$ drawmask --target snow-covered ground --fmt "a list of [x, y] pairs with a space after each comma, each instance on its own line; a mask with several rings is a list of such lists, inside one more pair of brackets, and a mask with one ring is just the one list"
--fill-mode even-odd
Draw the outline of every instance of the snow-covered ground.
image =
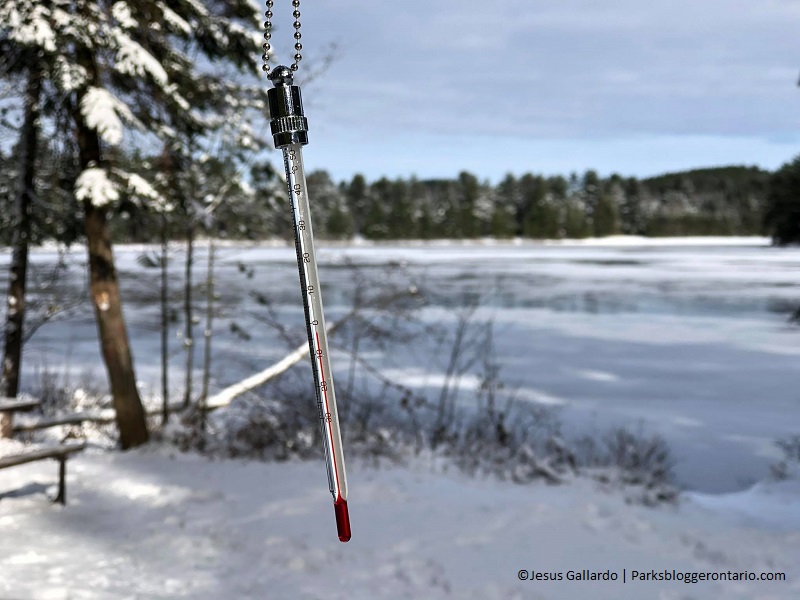
[[[787, 482], [767, 481], [770, 464], [779, 459], [774, 440], [798, 432], [797, 360], [800, 356], [800, 333], [786, 322], [800, 300], [800, 249], [771, 249], [763, 239], [654, 241], [628, 238], [565, 244], [503, 243], [328, 246], [320, 254], [326, 305], [333, 318], [348, 309], [353, 291], [351, 262], [378, 278], [386, 265], [402, 266], [435, 292], [421, 316], [424, 322], [448, 324], [459, 307], [479, 298], [479, 317], [492, 318], [503, 377], [519, 401], [558, 408], [568, 431], [595, 431], [617, 423], [665, 435], [678, 459], [677, 472], [687, 491], [677, 506], [649, 508], [627, 504], [622, 494], [583, 478], [555, 487], [472, 479], [417, 458], [410, 466], [375, 469], [353, 460], [349, 472], [353, 541], [342, 545], [337, 539], [322, 461], [275, 463], [211, 460], [157, 446], [123, 454], [93, 448], [69, 461], [68, 506], [52, 506], [42, 494], [56, 482], [56, 463], [36, 463], [0, 472], [0, 598], [11, 600], [148, 598], [393, 599], [397, 598], [554, 599], [791, 599], [800, 597], [800, 485], [796, 470]], [[250, 291], [268, 292], [284, 324], [303, 335], [293, 249], [279, 246], [249, 247], [229, 245], [221, 249], [217, 284], [222, 312], [214, 340], [216, 389], [263, 368], [285, 353], [273, 332], [246, 317], [255, 308]], [[43, 326], [26, 349], [25, 384], [35, 388], [38, 368], [68, 374], [71, 385], [103, 376], [91, 314], [85, 311], [68, 321]], [[152, 300], [158, 274], [137, 265], [142, 246], [116, 249], [138, 374], [145, 388], [155, 389], [158, 378], [157, 308]], [[397, 347], [379, 358], [382, 373], [424, 393], [441, 384], [447, 357], [430, 356], [428, 346]], [[634, 570], [676, 573], [786, 573], [786, 581], [631, 582]], [[583, 570], [616, 573], [617, 582], [569, 581], [569, 574]], [[564, 581], [519, 580], [519, 572], [561, 573]], [[248, 343], [227, 330], [233, 318], [255, 335]], [[31, 261], [41, 268], [53, 263], [53, 252], [36, 251]], [[178, 380], [183, 356], [175, 340], [173, 381]], [[174, 290], [180, 285], [180, 250], [174, 249]], [[463, 377], [463, 398], [479, 385], [476, 376]], [[75, 269], [67, 287], [81, 288], [81, 272]], [[252, 280], [239, 270], [239, 260], [255, 269]], [[346, 373], [345, 355], [338, 355], [333, 366]], [[203, 251], [199, 252], [196, 277], [201, 281]]]
[[[0, 501], [0, 598], [11, 600], [202, 599], [348, 600], [468, 598], [484, 600], [589, 598], [601, 600], [684, 599], [790, 600], [800, 597], [800, 515], [797, 482], [764, 486], [749, 492], [745, 510], [733, 499], [687, 497], [679, 506], [651, 509], [626, 504], [618, 493], [601, 490], [596, 483], [581, 479], [562, 486], [521, 486], [434, 472], [425, 464], [376, 470], [354, 462], [350, 469], [352, 540], [344, 545], [336, 539], [333, 510], [321, 462], [266, 463], [212, 460], [153, 447], [129, 453], [85, 453], [69, 461], [68, 506], [51, 505], [42, 492], [56, 480], [56, 463], [39, 463], [0, 472], [0, 493], [14, 492]], [[632, 581], [633, 571], [681, 573], [786, 573], [786, 581]], [[585, 570], [616, 573], [617, 581], [572, 581], [569, 573]], [[519, 572], [562, 573], [563, 581], [519, 580]]]

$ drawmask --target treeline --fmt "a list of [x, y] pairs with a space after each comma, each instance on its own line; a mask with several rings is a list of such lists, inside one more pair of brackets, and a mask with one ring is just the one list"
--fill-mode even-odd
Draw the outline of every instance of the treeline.
[[323, 183], [325, 203], [320, 206], [326, 235], [337, 238], [357, 234], [369, 239], [410, 239], [495, 237], [558, 238], [578, 238], [624, 234], [652, 236], [681, 235], [749, 235], [762, 233], [762, 217], [770, 173], [757, 168], [728, 167], [684, 172], [642, 180], [614, 175], [602, 179], [594, 170], [568, 177], [527, 174], [520, 176], [507, 175], [498, 185], [491, 185], [466, 172], [451, 180], [379, 180], [369, 184], [359, 175], [335, 187], [325, 173], [314, 173], [315, 186]]
[[[465, 239], [482, 237], [551, 239], [597, 237], [621, 234], [652, 236], [727, 235], [764, 235], [763, 217], [771, 172], [754, 167], [734, 166], [673, 173], [645, 179], [612, 175], [603, 179], [594, 170], [568, 176], [508, 175], [494, 186], [465, 171], [453, 179], [422, 180], [383, 178], [369, 182], [361, 175], [337, 184], [326, 171], [312, 171], [307, 179], [317, 237], [344, 240], [357, 236], [372, 240], [417, 239]], [[208, 234], [234, 239], [292, 238], [292, 226], [283, 184], [269, 164], [258, 164], [250, 173], [251, 190], [238, 190], [221, 206]], [[115, 222], [117, 238], [129, 241], [155, 241], [160, 221], [137, 205], [120, 203], [121, 219]], [[217, 181], [225, 181], [226, 166], [216, 161]]]
[[[359, 236], [369, 240], [467, 238], [483, 237], [549, 239], [599, 237], [620, 234], [651, 236], [726, 235], [765, 235], [764, 218], [772, 173], [755, 167], [731, 166], [673, 173], [645, 179], [612, 175], [603, 179], [593, 170], [567, 177], [526, 174], [520, 176], [508, 175], [494, 186], [465, 171], [456, 178], [431, 180], [381, 178], [370, 183], [361, 174], [337, 184], [326, 171], [313, 171], [307, 177], [316, 237], [344, 240]], [[204, 227], [205, 235], [237, 240], [280, 238], [291, 239], [293, 233], [287, 195], [281, 178], [270, 163], [260, 162], [251, 167], [245, 179], [249, 184], [229, 189]], [[48, 197], [48, 218], [36, 222], [32, 239], [79, 240], [81, 233], [80, 207], [69, 194], [71, 162], [45, 152], [39, 180], [40, 195]], [[158, 242], [165, 222], [171, 239], [182, 239], [185, 234], [185, 211], [174, 211], [165, 215], [123, 192], [110, 222], [114, 240], [130, 242]], [[239, 177], [235, 163], [209, 157], [204, 163], [204, 176], [195, 180], [196, 210], [199, 215], [226, 182]], [[16, 173], [14, 157], [0, 155], [0, 190], [12, 188]], [[124, 160], [145, 174], [159, 169], [159, 158], [134, 154]], [[0, 243], [10, 244], [13, 234], [11, 219], [0, 217]]]

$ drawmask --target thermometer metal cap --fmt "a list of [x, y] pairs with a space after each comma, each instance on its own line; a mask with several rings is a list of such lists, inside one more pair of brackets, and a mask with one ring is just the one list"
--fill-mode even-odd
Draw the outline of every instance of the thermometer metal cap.
[[270, 125], [275, 145], [277, 149], [293, 144], [300, 144], [304, 145], [308, 143], [308, 123], [303, 111], [300, 87], [293, 85], [293, 75], [290, 68], [283, 66], [277, 66], [269, 76], [275, 87], [268, 90], [268, 101], [271, 119]]

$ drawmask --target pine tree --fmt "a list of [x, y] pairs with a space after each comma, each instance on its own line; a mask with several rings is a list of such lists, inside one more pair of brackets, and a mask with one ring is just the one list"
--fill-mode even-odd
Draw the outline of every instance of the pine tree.
[[800, 155], [791, 162], [784, 164], [772, 177], [769, 182], [769, 187], [764, 222], [774, 243], [779, 245], [796, 244], [800, 243]]
[[[328, 237], [337, 238], [346, 237], [348, 228], [347, 216], [343, 211], [346, 204], [338, 186], [333, 182], [328, 172], [323, 170], [315, 170], [307, 175], [307, 187], [309, 197], [313, 199], [314, 205], [314, 234], [322, 238]], [[329, 229], [332, 224], [334, 229]]]
[[509, 172], [497, 186], [495, 197], [495, 208], [492, 219], [492, 227], [493, 235], [500, 237], [510, 237], [522, 235], [522, 227], [519, 220], [520, 216], [521, 195], [517, 179]]
[[71, 116], [77, 144], [80, 173], [76, 181], [75, 196], [83, 204], [90, 272], [90, 288], [123, 449], [143, 443], [149, 437], [137, 389], [111, 244], [107, 213], [123, 191], [139, 197], [145, 204], [162, 199], [155, 183], [114, 165], [113, 147], [121, 144], [126, 129], [137, 128], [147, 137], [160, 139], [185, 156], [193, 158], [184, 141], [218, 131], [239, 137], [243, 146], [248, 135], [244, 115], [248, 109], [266, 110], [261, 90], [228, 81], [227, 74], [217, 75], [209, 67], [223, 62], [235, 70], [258, 73], [259, 44], [257, 8], [245, 0], [166, 3], [160, 0], [51, 0], [47, 2], [20, 0], [0, 6], [0, 35], [14, 43], [34, 48], [44, 63], [43, 74], [54, 84]]
[[353, 221], [348, 209], [346, 203], [342, 197], [337, 197], [336, 201], [329, 212], [327, 220], [327, 232], [329, 237], [333, 239], [348, 239], [352, 237], [353, 233]]
[[622, 233], [629, 235], [643, 235], [646, 228], [645, 221], [642, 213], [640, 184], [636, 178], [628, 178], [621, 184], [623, 188], [623, 198], [620, 205], [620, 213], [621, 229]]
[[597, 207], [600, 201], [601, 191], [601, 181], [597, 172], [593, 170], [587, 170], [582, 177], [580, 193], [577, 196], [582, 205], [583, 210], [585, 214], [588, 227], [588, 231], [587, 235], [596, 235], [594, 223]]
[[265, 237], [275, 236], [280, 237], [288, 241], [292, 236], [292, 217], [288, 208], [289, 204], [285, 181], [281, 179], [273, 165], [268, 162], [258, 162], [251, 167], [251, 182], [255, 189], [255, 196], [263, 201], [262, 210], [265, 221], [264, 233]]
[[520, 179], [520, 186], [522, 194], [522, 204], [519, 214], [523, 236], [541, 239], [552, 239], [560, 236], [560, 231], [558, 213], [554, 195], [549, 188], [549, 183], [544, 177], [527, 174]]
[[364, 230], [367, 217], [367, 211], [369, 203], [367, 182], [362, 174], [356, 174], [347, 187], [346, 192], [346, 197], [350, 212], [353, 216], [354, 227], [356, 235], [366, 235]]
[[602, 194], [599, 199], [595, 209], [593, 224], [594, 237], [602, 237], [614, 235], [619, 233], [618, 212], [616, 205], [612, 199], [608, 194]]
[[494, 207], [491, 217], [489, 229], [489, 233], [492, 237], [500, 239], [513, 237], [514, 231], [513, 216], [507, 207], [498, 203]]
[[413, 212], [411, 200], [409, 194], [409, 187], [407, 183], [401, 179], [393, 180], [388, 189], [387, 232], [388, 239], [405, 239], [418, 237], [418, 225], [413, 218]]
[[388, 229], [387, 214], [391, 196], [391, 181], [384, 177], [370, 185], [367, 195], [362, 199], [365, 203], [365, 207], [362, 224], [362, 232], [365, 238], [376, 240], [382, 240], [388, 238]]
[[565, 206], [564, 221], [564, 236], [568, 238], [579, 239], [590, 236], [590, 226], [582, 202], [574, 197], [570, 197], [567, 201]]
[[417, 234], [420, 239], [431, 239], [433, 236], [433, 219], [431, 211], [429, 192], [425, 185], [412, 176], [409, 186], [409, 195], [412, 206], [412, 217], [416, 223], [416, 230]]
[[480, 194], [480, 184], [477, 178], [469, 172], [464, 171], [458, 174], [458, 187], [459, 194], [458, 203], [460, 208], [457, 212], [458, 216], [458, 226], [460, 233], [459, 237], [473, 238], [477, 236], [479, 232], [476, 216], [476, 206], [479, 200]]

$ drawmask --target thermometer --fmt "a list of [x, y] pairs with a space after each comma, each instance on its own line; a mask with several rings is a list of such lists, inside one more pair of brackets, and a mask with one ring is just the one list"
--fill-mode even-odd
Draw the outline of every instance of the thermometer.
[[307, 121], [304, 115], [299, 87], [294, 85], [292, 70], [280, 65], [269, 76], [275, 87], [267, 91], [271, 118], [271, 129], [276, 147], [282, 151], [294, 225], [295, 243], [299, 275], [318, 410], [324, 446], [329, 485], [333, 498], [339, 540], [346, 543], [351, 537], [347, 499], [347, 486], [343, 450], [327, 338], [310, 211], [301, 147], [308, 142]]

